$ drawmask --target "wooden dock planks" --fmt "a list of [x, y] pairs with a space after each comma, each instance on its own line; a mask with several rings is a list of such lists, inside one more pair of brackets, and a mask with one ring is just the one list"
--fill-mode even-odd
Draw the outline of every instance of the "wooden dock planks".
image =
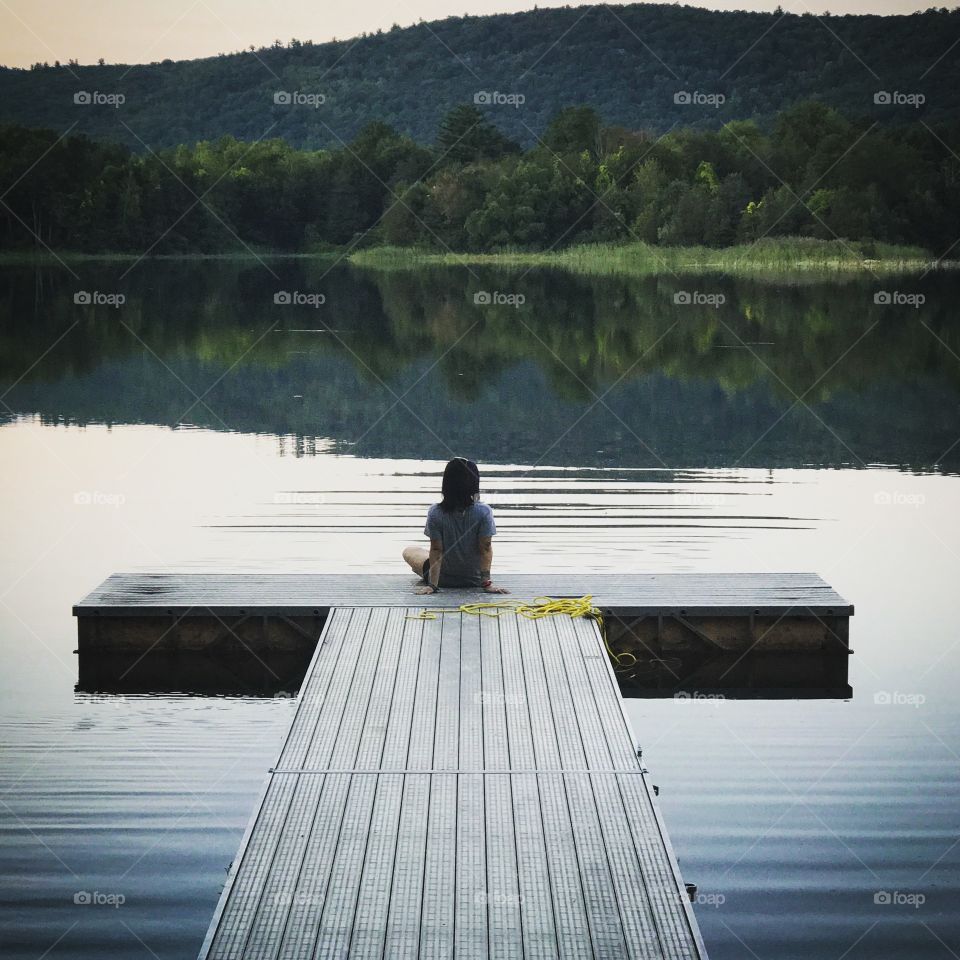
[[[320, 616], [333, 607], [410, 606], [418, 602], [413, 575], [274, 573], [114, 573], [72, 608], [77, 617], [202, 615], [208, 612], [221, 616], [265, 615], [276, 616]], [[623, 613], [646, 614], [675, 611], [690, 615], [782, 614], [790, 610], [821, 615], [851, 616], [854, 608], [815, 573], [708, 573], [620, 574], [498, 574], [497, 581], [522, 598], [592, 595], [596, 605]], [[430, 605], [457, 607], [465, 601], [485, 598], [480, 590], [445, 590], [433, 597]]]
[[600, 636], [593, 621], [558, 616], [532, 622], [510, 613], [494, 620], [451, 611], [433, 620], [411, 619], [405, 607], [334, 608], [307, 675], [290, 733], [242, 844], [201, 952], [201, 958], [354, 957], [587, 957], [700, 958], [705, 953], [630, 733]]

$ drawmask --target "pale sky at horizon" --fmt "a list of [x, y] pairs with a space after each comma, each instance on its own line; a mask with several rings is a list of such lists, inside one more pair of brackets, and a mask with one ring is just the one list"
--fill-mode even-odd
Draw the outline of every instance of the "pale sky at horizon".
[[[321, 42], [389, 28], [394, 22], [405, 27], [421, 19], [429, 21], [452, 16], [515, 12], [539, 7], [588, 6], [592, 4], [566, 0], [407, 0], [359, 0], [353, 3], [327, 4], [330, 12], [318, 12], [315, 0], [285, 0], [281, 3], [252, 0], [92, 0], [82, 4], [66, 0], [0, 0], [0, 65], [25, 67], [35, 62], [76, 59], [83, 65], [104, 57], [108, 63], [139, 63], [165, 59], [191, 59], [246, 49], [249, 45], [266, 46], [278, 38], [285, 43], [293, 37]], [[905, 14], [943, 4], [919, 3], [914, 0], [784, 0], [779, 4], [788, 12]], [[710, 0], [695, 5], [720, 10], [774, 10], [778, 0]]]

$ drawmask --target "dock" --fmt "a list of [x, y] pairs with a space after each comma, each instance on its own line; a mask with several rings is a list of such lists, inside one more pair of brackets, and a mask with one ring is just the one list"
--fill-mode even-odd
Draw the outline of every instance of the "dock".
[[304, 683], [292, 727], [229, 874], [200, 958], [342, 957], [701, 958], [706, 956], [693, 911], [619, 698], [619, 692], [595, 621], [561, 615], [534, 621], [510, 613], [494, 619], [452, 611], [424, 621], [415, 609], [379, 606], [332, 609]]
[[[95, 650], [210, 650], [236, 642], [248, 651], [312, 650], [331, 608], [382, 606], [406, 607], [420, 603], [413, 575], [274, 573], [160, 573], [114, 573], [74, 606], [81, 654]], [[603, 613], [626, 621], [640, 643], [680, 649], [705, 645], [728, 651], [839, 648], [848, 645], [848, 622], [854, 608], [816, 573], [785, 573], [549, 574], [498, 574], [497, 582], [522, 599], [590, 596]], [[453, 607], [490, 597], [478, 590], [444, 590], [430, 598], [431, 607]]]
[[100, 658], [121, 658], [122, 678], [151, 655], [192, 655], [232, 663], [239, 654], [310, 655], [291, 728], [245, 833], [200, 952], [200, 960], [356, 957], [559, 958], [697, 960], [707, 957], [689, 896], [623, 703], [607, 644], [683, 659], [707, 654], [700, 678], [718, 682], [716, 663], [734, 664], [753, 650], [847, 657], [851, 606], [816, 574], [502, 575], [497, 580], [521, 600], [591, 596], [604, 617], [605, 636], [595, 618], [561, 614], [530, 620], [511, 609], [486, 617], [460, 609], [463, 604], [502, 599], [476, 590], [447, 590], [421, 598], [413, 576], [177, 573], [114, 574], [76, 605], [82, 676]]

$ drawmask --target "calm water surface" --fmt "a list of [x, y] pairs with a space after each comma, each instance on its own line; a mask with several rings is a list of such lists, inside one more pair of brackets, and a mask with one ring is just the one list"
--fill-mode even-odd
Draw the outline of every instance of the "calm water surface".
[[[627, 704], [685, 876], [699, 885], [698, 917], [713, 958], [939, 958], [960, 952], [960, 714], [955, 693], [960, 657], [955, 602], [960, 564], [960, 327], [954, 314], [960, 283], [949, 277], [771, 283], [726, 278], [590, 280], [556, 274], [449, 271], [380, 275], [284, 261], [270, 265], [192, 264], [81, 265], [75, 272], [7, 269], [0, 276], [0, 362], [3, 550], [0, 556], [0, 940], [8, 957], [191, 957], [199, 947], [239, 839], [293, 712], [295, 700], [250, 689], [226, 670], [219, 695], [90, 693], [79, 689], [72, 603], [111, 571], [132, 569], [394, 571], [403, 544], [417, 540], [445, 458], [463, 452], [482, 459], [485, 497], [497, 512], [496, 568], [504, 570], [676, 571], [815, 570], [855, 604], [848, 699], [690, 701], [634, 698]], [[922, 309], [874, 304], [877, 289], [925, 293]], [[75, 305], [76, 291], [125, 294], [122, 307]], [[274, 304], [277, 292], [324, 294], [322, 307]], [[474, 303], [483, 291], [523, 294], [520, 308]], [[675, 304], [675, 293], [722, 293], [720, 307]], [[142, 689], [177, 689], [160, 670], [141, 665]], [[103, 903], [74, 903], [79, 892], [98, 893]]]

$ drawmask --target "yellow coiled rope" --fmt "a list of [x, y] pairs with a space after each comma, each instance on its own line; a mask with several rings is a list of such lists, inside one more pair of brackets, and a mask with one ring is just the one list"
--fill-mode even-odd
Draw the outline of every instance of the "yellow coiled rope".
[[[628, 666], [637, 661], [633, 654], [627, 652], [617, 653], [612, 650], [608, 643], [601, 610], [593, 604], [592, 595], [585, 595], [579, 598], [562, 598], [538, 597], [529, 602], [515, 599], [498, 601], [465, 603], [455, 608], [426, 608], [417, 613], [408, 615], [407, 619], [435, 620], [445, 614], [458, 613], [497, 618], [512, 611], [515, 615], [534, 620], [557, 615], [567, 615], [573, 618], [587, 617], [596, 621], [608, 653], [618, 666]], [[624, 658], [629, 658], [631, 663], [624, 662]]]

